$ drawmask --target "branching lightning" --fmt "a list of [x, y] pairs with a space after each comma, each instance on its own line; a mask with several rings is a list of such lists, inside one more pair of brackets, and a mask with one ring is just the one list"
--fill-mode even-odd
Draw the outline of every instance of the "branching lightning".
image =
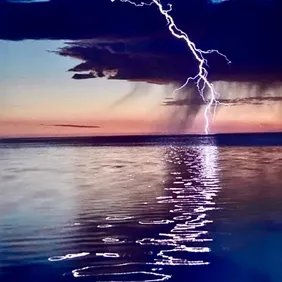
[[[156, 5], [161, 13], [166, 19], [168, 26], [169, 30], [173, 36], [177, 38], [185, 41], [188, 47], [191, 51], [194, 57], [199, 63], [198, 67], [199, 71], [198, 74], [193, 77], [189, 77], [183, 85], [179, 88], [174, 90], [173, 94], [187, 86], [191, 80], [195, 82], [198, 90], [203, 100], [206, 105], [204, 112], [205, 124], [205, 133], [209, 134], [210, 130], [210, 126], [209, 115], [211, 115], [211, 110], [213, 106], [215, 114], [216, 107], [219, 103], [218, 99], [219, 93], [215, 89], [212, 83], [207, 79], [208, 73], [206, 66], [208, 66], [207, 60], [203, 56], [207, 54], [216, 53], [221, 56], [225, 58], [228, 63], [232, 62], [223, 54], [217, 50], [202, 50], [196, 47], [195, 42], [191, 41], [187, 34], [177, 27], [172, 16], [169, 15], [172, 9], [172, 4], [167, 4], [169, 9], [164, 9], [162, 4], [161, 4], [160, 0], [152, 0], [152, 2], [148, 3], [143, 2], [139, 3], [135, 3], [134, 1], [126, 0], [119, 0], [122, 2], [126, 2], [138, 7]], [[204, 95], [204, 92], [207, 88], [210, 93], [211, 99], [207, 100]], [[113, 2], [116, 0], [110, 0]]]

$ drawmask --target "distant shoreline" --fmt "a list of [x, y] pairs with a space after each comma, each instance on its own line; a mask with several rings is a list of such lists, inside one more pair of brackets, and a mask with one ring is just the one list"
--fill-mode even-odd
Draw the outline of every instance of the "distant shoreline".
[[194, 135], [130, 135], [108, 136], [89, 136], [67, 137], [24, 137], [0, 138], [0, 145], [50, 145], [91, 146], [112, 146], [119, 145], [117, 146], [144, 145], [171, 145], [175, 144], [188, 145], [207, 145], [230, 146], [282, 146], [282, 132], [274, 132], [270, 133], [227, 133], [223, 134], [201, 135], [200, 134]]

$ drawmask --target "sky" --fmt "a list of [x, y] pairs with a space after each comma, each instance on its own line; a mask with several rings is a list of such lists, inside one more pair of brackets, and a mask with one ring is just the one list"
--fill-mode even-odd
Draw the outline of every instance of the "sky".
[[[196, 74], [197, 66], [185, 44], [175, 39], [169, 34], [165, 21], [155, 7], [136, 8], [126, 3], [112, 3], [106, 0], [98, 0], [94, 8], [89, 0], [55, 0], [47, 2], [36, 1], [7, 1], [0, 0], [0, 137], [31, 136], [58, 136], [138, 134], [204, 133], [204, 110], [205, 106], [193, 84], [178, 92], [175, 96], [172, 91], [182, 85], [188, 76]], [[225, 3], [205, 4], [191, 0], [190, 7], [187, 2], [180, 1], [172, 15], [181, 28], [186, 31], [201, 48], [218, 49], [226, 54], [232, 62], [231, 67], [221, 56], [209, 56], [209, 76], [220, 96], [215, 115], [210, 116], [210, 133], [233, 132], [257, 132], [282, 131], [282, 96], [280, 40], [276, 25], [281, 16], [274, 13], [276, 4], [261, 0], [258, 7], [253, 6], [255, 2], [245, 5], [239, 21], [238, 12], [243, 7], [242, 1], [219, 1]], [[189, 20], [183, 13], [183, 7], [193, 11]], [[264, 23], [252, 24], [254, 19], [265, 19]], [[194, 15], [202, 11], [200, 20]], [[43, 2], [41, 3], [13, 3], [15, 2]], [[248, 14], [255, 7], [256, 13]], [[267, 38], [267, 44], [260, 39]], [[93, 15], [88, 11], [93, 7]], [[144, 24], [144, 16], [148, 20]], [[119, 14], [114, 13], [119, 8]]]

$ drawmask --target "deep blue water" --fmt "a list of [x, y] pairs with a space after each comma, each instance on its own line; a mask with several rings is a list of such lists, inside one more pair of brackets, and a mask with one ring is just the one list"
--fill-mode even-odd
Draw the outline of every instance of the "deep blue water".
[[282, 282], [282, 147], [227, 147], [205, 146], [141, 146], [107, 147], [35, 146], [0, 147], [0, 281], [133, 281], [250, 282]]

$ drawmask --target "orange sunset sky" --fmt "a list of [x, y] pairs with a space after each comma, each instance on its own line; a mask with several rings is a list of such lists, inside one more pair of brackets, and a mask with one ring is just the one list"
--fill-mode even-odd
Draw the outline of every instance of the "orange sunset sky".
[[[0, 45], [0, 137], [31, 136], [54, 136], [138, 134], [185, 133], [204, 133], [203, 107], [198, 113], [193, 123], [179, 133], [177, 125], [179, 117], [177, 113], [183, 110], [183, 107], [162, 106], [168, 88], [173, 92], [173, 85], [151, 85], [144, 87], [132, 98], [120, 104], [116, 103], [133, 88], [133, 82], [114, 80], [108, 80], [104, 78], [98, 78], [80, 81], [71, 79], [72, 74], [66, 71], [78, 62], [73, 59], [62, 57], [48, 51], [63, 46], [63, 42], [55, 41], [33, 41], [29, 40], [17, 42], [2, 41]], [[249, 132], [282, 131], [282, 102], [268, 100], [259, 104], [253, 99], [249, 104], [246, 99], [246, 103], [234, 103], [230, 106], [218, 106], [216, 114], [211, 124], [211, 133], [228, 132]], [[245, 98], [255, 97], [254, 87], [224, 82], [213, 82], [224, 99]], [[281, 94], [281, 86], [269, 90], [267, 94], [271, 97]], [[142, 86], [143, 82], [137, 82]]]

